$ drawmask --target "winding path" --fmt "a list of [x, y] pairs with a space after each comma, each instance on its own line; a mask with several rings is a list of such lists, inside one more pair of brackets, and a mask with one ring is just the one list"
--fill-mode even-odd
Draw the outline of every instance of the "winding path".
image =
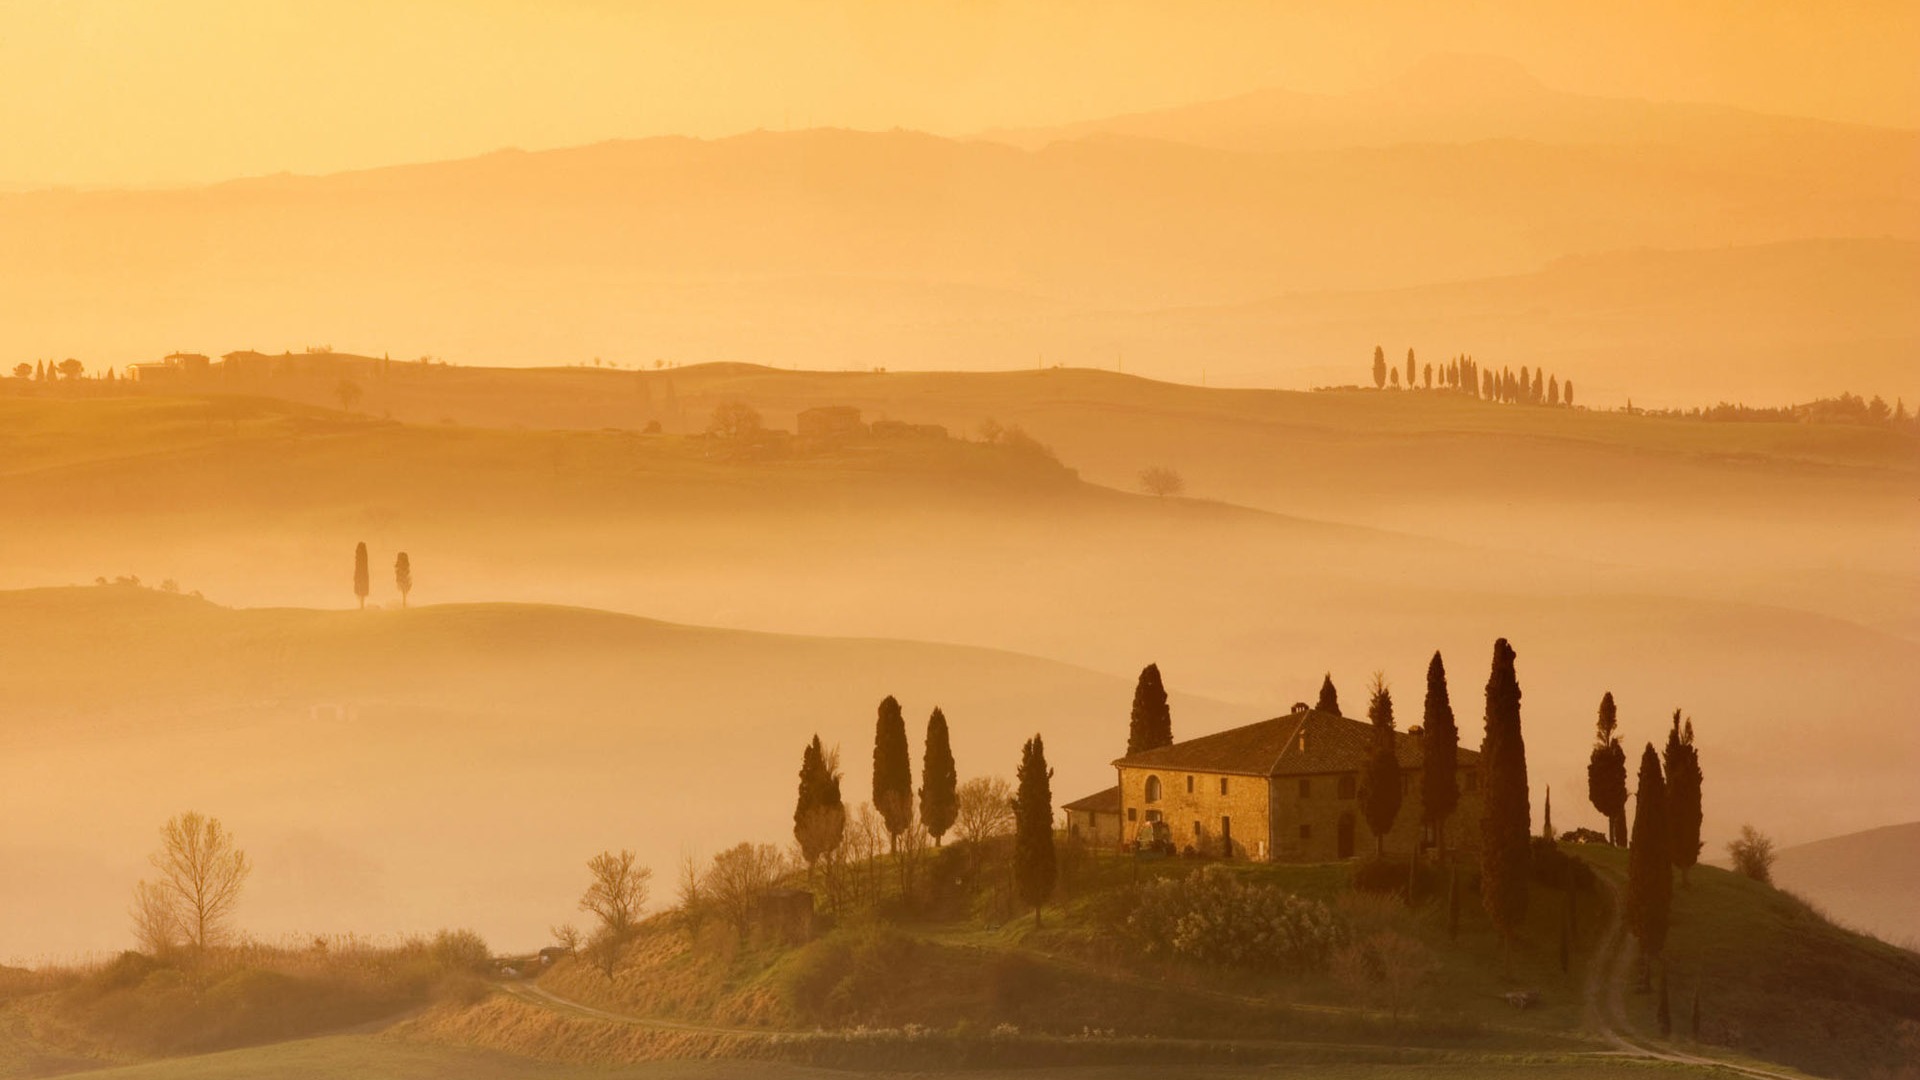
[[1621, 885], [1616, 873], [1595, 865], [1594, 872], [1608, 892], [1611, 912], [1605, 932], [1600, 937], [1589, 960], [1583, 991], [1585, 1026], [1601, 1037], [1621, 1055], [1717, 1069], [1761, 1080], [1805, 1080], [1804, 1074], [1776, 1072], [1755, 1066], [1680, 1052], [1636, 1033], [1626, 1006], [1628, 983], [1632, 977], [1636, 948], [1624, 924]]

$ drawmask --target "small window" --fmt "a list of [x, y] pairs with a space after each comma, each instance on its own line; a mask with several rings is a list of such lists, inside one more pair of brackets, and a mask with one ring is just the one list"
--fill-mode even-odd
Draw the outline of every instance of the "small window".
[[1195, 789], [1195, 778], [1191, 775], [1186, 776], [1186, 789], [1188, 794], [1192, 794]]
[[1160, 779], [1156, 776], [1149, 776], [1145, 783], [1145, 802], [1152, 803], [1160, 801], [1162, 797], [1162, 787]]
[[1312, 834], [1311, 823], [1302, 823], [1299, 827], [1299, 836], [1300, 840], [1305, 841], [1311, 840]]
[[1146, 820], [1149, 822], [1158, 822], [1162, 820], [1162, 813], [1158, 810], [1148, 810], [1146, 813]]
[[1298, 780], [1298, 797], [1301, 799], [1309, 799], [1311, 796], [1311, 778], [1303, 777]]
[[1228, 778], [1222, 776], [1219, 780], [1219, 793], [1224, 796], [1228, 794]]
[[1203, 835], [1201, 822], [1196, 819], [1193, 823], [1193, 834], [1196, 838], [1200, 838]]
[[1136, 822], [1138, 819], [1138, 809], [1130, 806], [1127, 810], [1127, 820], [1130, 822]]
[[1338, 796], [1342, 799], [1351, 799], [1355, 797], [1356, 781], [1354, 775], [1344, 775], [1339, 778], [1338, 785]]

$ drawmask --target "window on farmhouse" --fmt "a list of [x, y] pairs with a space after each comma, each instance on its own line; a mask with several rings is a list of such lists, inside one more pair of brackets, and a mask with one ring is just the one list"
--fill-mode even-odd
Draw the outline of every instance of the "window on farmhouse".
[[1194, 776], [1190, 775], [1186, 777], [1186, 787], [1187, 793], [1192, 794], [1195, 789], [1195, 781]]
[[1228, 778], [1222, 777], [1219, 781], [1219, 793], [1224, 796], [1228, 794]]
[[1160, 801], [1162, 794], [1162, 787], [1160, 779], [1156, 776], [1149, 776], [1145, 783], [1145, 801], [1151, 803]]
[[1342, 799], [1351, 799], [1355, 797], [1356, 780], [1352, 775], [1344, 775], [1339, 778], [1338, 785], [1338, 797]]
[[1130, 806], [1127, 810], [1127, 818], [1129, 822], [1133, 822], [1137, 821], [1138, 809]]
[[1298, 780], [1298, 797], [1301, 799], [1307, 799], [1311, 797], [1311, 782], [1310, 778], [1303, 777]]

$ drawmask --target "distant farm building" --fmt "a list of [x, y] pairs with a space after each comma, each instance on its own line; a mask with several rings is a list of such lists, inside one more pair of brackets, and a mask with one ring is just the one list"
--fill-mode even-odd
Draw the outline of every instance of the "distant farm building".
[[205, 375], [211, 363], [205, 354], [175, 352], [164, 357], [161, 361], [128, 364], [127, 377], [137, 382], [155, 382], [176, 380], [188, 376]]
[[[1291, 714], [1116, 759], [1119, 785], [1066, 806], [1068, 827], [1091, 843], [1127, 848], [1165, 843], [1200, 854], [1267, 861], [1323, 862], [1352, 857], [1373, 847], [1358, 797], [1360, 777], [1374, 746], [1371, 724], [1298, 706]], [[1388, 851], [1402, 853], [1435, 845], [1438, 839], [1422, 822], [1421, 794], [1422, 734], [1418, 728], [1393, 735], [1403, 790], [1402, 804], [1384, 844]], [[1447, 848], [1477, 850], [1482, 803], [1478, 753], [1461, 747], [1457, 752], [1459, 804], [1447, 822]]]
[[800, 437], [825, 440], [849, 437], [865, 433], [866, 425], [862, 422], [860, 409], [849, 406], [818, 406], [801, 411], [797, 417], [797, 432]]

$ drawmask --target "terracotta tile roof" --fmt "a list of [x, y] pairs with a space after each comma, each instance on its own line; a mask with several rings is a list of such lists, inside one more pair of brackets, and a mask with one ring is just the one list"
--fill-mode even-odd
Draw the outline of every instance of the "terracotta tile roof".
[[[1121, 758], [1112, 763], [1123, 767], [1265, 776], [1302, 775], [1356, 771], [1371, 752], [1373, 733], [1369, 722], [1309, 710], [1203, 736]], [[1418, 768], [1422, 758], [1420, 740], [1404, 730], [1396, 732], [1396, 752], [1403, 769]], [[1477, 763], [1478, 753], [1462, 745], [1458, 752], [1461, 765]]]
[[1122, 809], [1120, 786], [1116, 785], [1100, 792], [1066, 804], [1061, 809], [1070, 811], [1117, 813]]

